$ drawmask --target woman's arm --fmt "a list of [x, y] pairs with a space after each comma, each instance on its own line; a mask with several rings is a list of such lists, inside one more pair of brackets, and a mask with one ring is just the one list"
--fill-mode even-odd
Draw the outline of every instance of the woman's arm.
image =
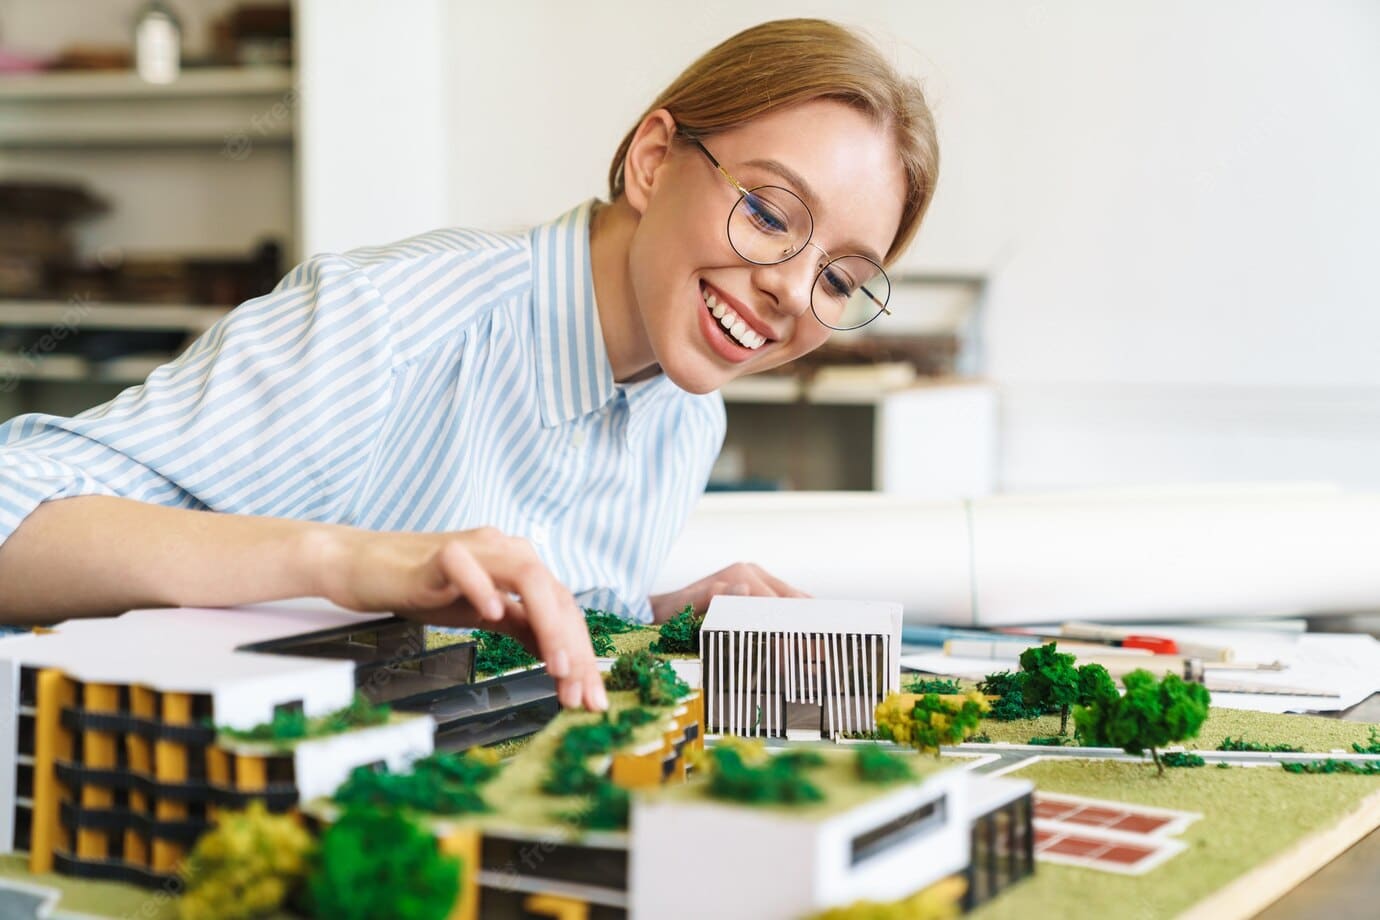
[[374, 532], [350, 527], [276, 518], [174, 509], [116, 497], [90, 495], [49, 501], [36, 508], [0, 547], [0, 620], [13, 623], [47, 623], [78, 616], [108, 615], [143, 606], [231, 606], [303, 596], [320, 596], [353, 610], [394, 612], [423, 622], [500, 629], [522, 638], [546, 661], [563, 705], [603, 709], [608, 705], [583, 618], [569, 592], [550, 574], [529, 545], [490, 528], [439, 534]]

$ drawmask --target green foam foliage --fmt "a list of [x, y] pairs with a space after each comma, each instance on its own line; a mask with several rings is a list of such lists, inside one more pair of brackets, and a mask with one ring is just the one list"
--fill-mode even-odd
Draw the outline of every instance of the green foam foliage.
[[697, 615], [691, 605], [688, 605], [659, 627], [659, 639], [651, 645], [652, 651], [664, 654], [699, 654], [699, 638], [704, 617]]
[[707, 789], [709, 795], [717, 798], [753, 804], [800, 804], [823, 801], [823, 793], [803, 775], [801, 768], [812, 765], [809, 761], [783, 755], [769, 758], [762, 764], [746, 764], [740, 751], [731, 747], [719, 746], [709, 752], [711, 776]]
[[490, 811], [478, 788], [497, 774], [500, 768], [497, 764], [473, 754], [460, 755], [439, 753], [415, 761], [407, 773], [397, 773], [365, 767], [357, 767], [334, 795], [335, 802], [347, 806], [361, 806], [407, 808], [432, 814], [453, 815]]
[[440, 854], [436, 837], [398, 811], [350, 807], [322, 835], [315, 866], [307, 884], [314, 916], [334, 920], [374, 920], [385, 917], [395, 920], [445, 920], [459, 895], [460, 860]]
[[284, 743], [338, 734], [355, 729], [387, 723], [392, 711], [387, 705], [375, 705], [358, 692], [348, 706], [319, 717], [309, 717], [299, 710], [283, 710], [276, 713], [271, 721], [246, 730], [222, 727], [216, 730], [232, 739], [254, 742]]
[[914, 773], [909, 763], [903, 758], [877, 745], [863, 745], [856, 748], [855, 766], [859, 780], [875, 784], [889, 784], [906, 781], [914, 778]]
[[508, 635], [484, 630], [475, 630], [472, 635], [476, 644], [475, 663], [475, 670], [478, 675], [495, 675], [521, 668], [529, 667], [537, 663], [537, 659], [516, 639]]
[[690, 688], [676, 673], [670, 664], [659, 659], [648, 649], [618, 656], [604, 681], [609, 690], [636, 690], [642, 705], [666, 706], [676, 702], [690, 693]]

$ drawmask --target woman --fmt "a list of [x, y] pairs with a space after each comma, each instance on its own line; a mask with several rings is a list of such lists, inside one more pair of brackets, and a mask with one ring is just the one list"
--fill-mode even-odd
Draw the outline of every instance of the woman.
[[564, 705], [603, 709], [606, 701], [577, 602], [661, 622], [688, 603], [702, 610], [714, 593], [801, 594], [752, 564], [734, 565], [671, 594], [647, 597], [647, 588], [704, 485], [725, 431], [719, 388], [734, 378], [789, 362], [821, 345], [832, 331], [870, 321], [885, 310], [889, 287], [883, 270], [911, 241], [933, 193], [938, 158], [932, 122], [919, 88], [896, 74], [869, 44], [833, 23], [791, 19], [750, 28], [707, 52], [662, 93], [619, 146], [610, 169], [610, 201], [588, 203], [524, 235], [440, 230], [390, 246], [314, 257], [290, 273], [272, 293], [241, 305], [177, 359], [109, 403], [72, 418], [26, 415], [0, 427], [0, 618], [30, 623], [151, 606], [225, 606], [318, 595], [357, 611], [390, 610], [431, 623], [504, 629], [522, 637], [544, 657]]

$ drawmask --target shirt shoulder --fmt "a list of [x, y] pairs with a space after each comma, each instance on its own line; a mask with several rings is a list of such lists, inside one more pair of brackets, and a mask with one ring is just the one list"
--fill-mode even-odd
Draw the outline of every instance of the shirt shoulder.
[[356, 248], [334, 257], [338, 267], [365, 279], [377, 292], [386, 307], [394, 352], [399, 363], [411, 360], [437, 344], [453, 340], [475, 321], [507, 302], [530, 296], [532, 273], [531, 245], [526, 233], [502, 233], [456, 228], [438, 229], [386, 245]]

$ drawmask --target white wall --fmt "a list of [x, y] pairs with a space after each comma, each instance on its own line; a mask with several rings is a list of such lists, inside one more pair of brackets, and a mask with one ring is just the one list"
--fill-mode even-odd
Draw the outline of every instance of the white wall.
[[297, 0], [295, 21], [300, 91], [298, 131], [303, 255], [387, 242], [445, 225], [450, 152], [444, 110], [448, 87], [444, 78], [443, 0], [408, 0], [402, 3], [377, 0]]
[[1380, 78], [1380, 5], [1366, 2], [1135, 2], [980, 0], [933, 2], [703, 2], [695, 6], [628, 0], [574, 4], [520, 0], [488, 5], [454, 0], [446, 6], [450, 222], [493, 227], [520, 226], [555, 215], [579, 199], [601, 193], [612, 148], [653, 95], [699, 52], [744, 26], [776, 16], [821, 14], [870, 29], [903, 66], [925, 78], [940, 126], [944, 163], [933, 214], [904, 265], [912, 269], [981, 270], [992, 278], [985, 325], [987, 372], [1003, 386], [1001, 481], [1010, 489], [1159, 480], [1325, 479], [1380, 488], [1380, 364], [1370, 356], [1380, 337], [1380, 313], [1371, 266], [1380, 250], [1380, 124], [1372, 97]]

